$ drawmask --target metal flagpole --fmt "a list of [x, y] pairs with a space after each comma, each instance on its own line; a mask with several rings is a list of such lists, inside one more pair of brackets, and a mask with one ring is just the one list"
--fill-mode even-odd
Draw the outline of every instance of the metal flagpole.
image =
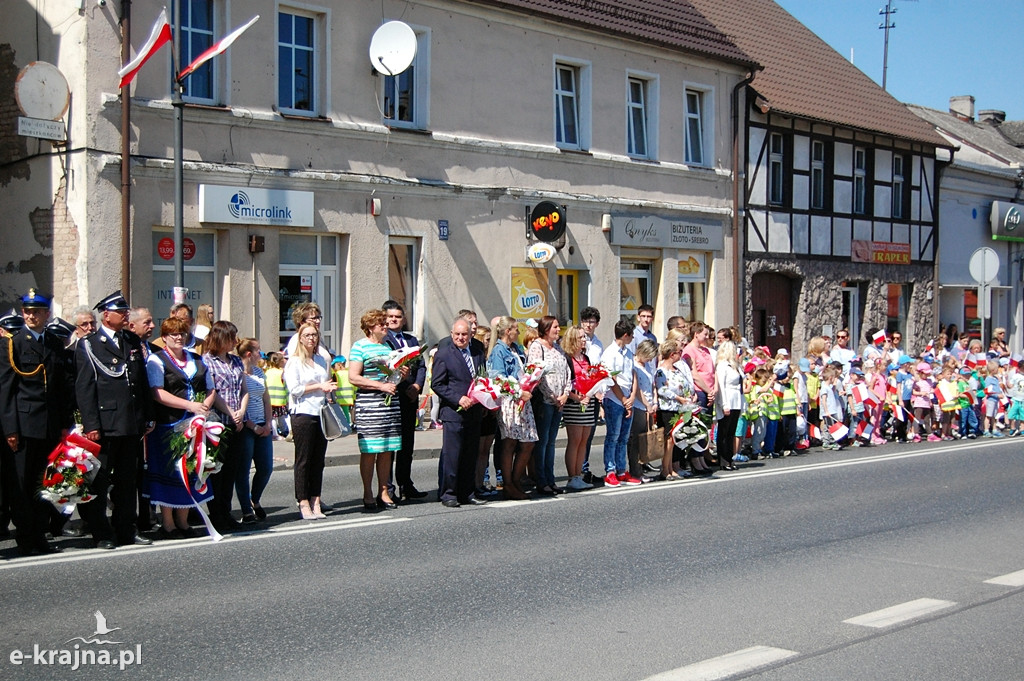
[[174, 5], [173, 34], [172, 50], [173, 52], [172, 105], [174, 109], [174, 230], [173, 234], [174, 246], [174, 287], [184, 287], [184, 270], [183, 243], [184, 239], [183, 216], [183, 122], [184, 102], [182, 96], [182, 84], [177, 80], [180, 69], [180, 57], [179, 53], [182, 0], [175, 0]]

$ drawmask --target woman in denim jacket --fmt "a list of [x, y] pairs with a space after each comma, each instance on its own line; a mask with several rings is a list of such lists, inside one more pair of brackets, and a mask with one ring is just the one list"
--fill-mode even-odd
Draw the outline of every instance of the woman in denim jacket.
[[[503, 496], [508, 499], [527, 499], [520, 485], [538, 435], [531, 403], [531, 392], [521, 390], [518, 396], [503, 394], [498, 423], [501, 439], [501, 468], [504, 478]], [[523, 374], [525, 357], [517, 342], [519, 332], [518, 323], [513, 317], [500, 317], [493, 332], [487, 365], [491, 379], [518, 379]]]

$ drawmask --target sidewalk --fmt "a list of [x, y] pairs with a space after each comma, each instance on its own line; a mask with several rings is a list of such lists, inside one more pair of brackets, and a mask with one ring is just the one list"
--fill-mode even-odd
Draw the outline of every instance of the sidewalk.
[[[357, 436], [355, 434], [328, 442], [326, 457], [326, 466], [357, 465], [359, 461]], [[418, 460], [439, 459], [442, 440], [442, 430], [416, 431], [414, 453], [414, 459]], [[284, 440], [273, 441], [274, 469], [291, 469], [294, 464], [294, 447], [292, 443]], [[604, 440], [604, 426], [598, 424], [592, 447], [592, 455], [595, 448], [600, 459], [600, 448]], [[563, 455], [567, 441], [563, 427], [556, 442], [556, 459]]]

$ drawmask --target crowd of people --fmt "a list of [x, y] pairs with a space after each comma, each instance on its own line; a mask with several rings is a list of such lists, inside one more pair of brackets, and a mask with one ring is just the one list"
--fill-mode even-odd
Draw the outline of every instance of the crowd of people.
[[[616, 321], [607, 347], [596, 334], [602, 317], [593, 306], [579, 311], [580, 324], [564, 327], [551, 315], [526, 322], [502, 315], [481, 326], [473, 310], [460, 310], [448, 335], [427, 352], [406, 328], [405, 310], [392, 299], [360, 316], [361, 338], [342, 357], [326, 346], [320, 332], [321, 309], [308, 301], [290, 310], [296, 332], [280, 352], [265, 353], [256, 338], [239, 338], [236, 326], [202, 305], [198, 324], [188, 304], [175, 304], [157, 330], [149, 309], [131, 307], [119, 291], [72, 312], [70, 323], [50, 315], [50, 299], [31, 289], [15, 309], [0, 317], [0, 423], [8, 446], [0, 452], [1, 525], [14, 521], [16, 544], [23, 555], [60, 551], [53, 537], [90, 535], [99, 549], [197, 536], [201, 525], [212, 536], [233, 532], [268, 518], [260, 502], [273, 470], [272, 440], [286, 438], [294, 444], [294, 496], [301, 519], [319, 521], [334, 509], [322, 498], [327, 436], [321, 421], [329, 402], [340, 404], [358, 441], [364, 512], [378, 512], [427, 497], [411, 478], [416, 431], [430, 427], [443, 429], [436, 499], [447, 508], [483, 504], [499, 495], [511, 500], [716, 475], [750, 460], [795, 455], [812, 447], [877, 446], [890, 442], [1012, 436], [1024, 433], [1024, 377], [998, 328], [987, 346], [952, 327], [912, 356], [902, 348], [902, 333], [868, 329], [860, 352], [847, 330], [811, 339], [805, 351], [749, 345], [734, 328], [713, 329], [701, 322], [671, 317], [663, 341], [652, 330], [654, 308], [643, 304], [632, 321]], [[55, 505], [39, 492], [49, 485], [62, 490], [55, 460], [88, 462], [94, 452], [96, 468], [80, 462], [82, 482]], [[558, 433], [565, 430], [564, 469], [556, 470]], [[593, 436], [603, 424], [601, 456], [594, 454]], [[82, 523], [68, 523], [76, 502]]]

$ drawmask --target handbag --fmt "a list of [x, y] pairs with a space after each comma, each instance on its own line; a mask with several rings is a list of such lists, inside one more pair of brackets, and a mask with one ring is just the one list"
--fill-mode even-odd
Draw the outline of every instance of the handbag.
[[320, 424], [324, 437], [329, 441], [348, 435], [352, 432], [351, 424], [341, 408], [335, 401], [326, 399], [320, 411]]
[[660, 462], [664, 455], [665, 451], [665, 436], [662, 428], [656, 426], [653, 429], [631, 435], [629, 445], [637, 454], [638, 461], [642, 463]]

